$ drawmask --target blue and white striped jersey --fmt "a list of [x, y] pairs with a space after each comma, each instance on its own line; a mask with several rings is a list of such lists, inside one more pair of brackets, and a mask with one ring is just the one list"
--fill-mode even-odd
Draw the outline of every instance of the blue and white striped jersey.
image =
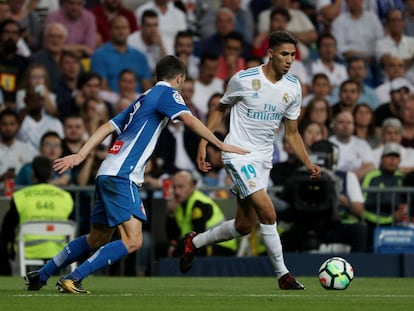
[[262, 66], [259, 66], [240, 71], [231, 78], [224, 96], [220, 100], [222, 104], [232, 105], [230, 113], [230, 126], [229, 133], [225, 140], [226, 143], [240, 146], [252, 152], [247, 155], [241, 155], [234, 153], [223, 153], [223, 159], [232, 159], [246, 156], [267, 161], [271, 161], [273, 156], [273, 145], [276, 135], [276, 131], [279, 127], [282, 119], [286, 118], [294, 120], [298, 118], [300, 112], [302, 92], [300, 83], [296, 77], [289, 74], [285, 74], [282, 79], [274, 83], [268, 80], [263, 71]]
[[167, 124], [170, 119], [173, 121], [182, 113], [191, 113], [178, 91], [171, 87], [169, 83], [161, 81], [141, 96], [127, 108], [109, 121], [115, 129], [116, 133], [119, 135], [110, 149], [106, 158], [99, 169], [97, 176], [104, 175], [117, 176], [121, 178], [129, 179], [138, 185], [142, 184], [144, 176], [145, 165], [153, 152], [161, 132]]

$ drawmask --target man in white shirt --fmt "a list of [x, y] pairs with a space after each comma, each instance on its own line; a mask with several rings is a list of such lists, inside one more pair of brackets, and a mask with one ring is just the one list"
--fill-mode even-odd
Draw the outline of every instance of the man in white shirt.
[[215, 93], [223, 93], [224, 87], [224, 81], [220, 79], [216, 78], [216, 74], [218, 67], [219, 63], [219, 59], [217, 55], [209, 53], [205, 53], [201, 58], [200, 62], [199, 71], [199, 75], [197, 79], [194, 84], [194, 94], [192, 98], [192, 101], [195, 107], [199, 110], [201, 119], [205, 120], [208, 112], [208, 101], [211, 96]]
[[146, 55], [151, 71], [154, 72], [156, 63], [160, 59], [166, 55], [166, 52], [159, 29], [159, 25], [158, 14], [153, 10], [147, 10], [143, 12], [141, 20], [141, 29], [129, 35], [127, 41], [128, 45], [142, 52]]
[[53, 131], [57, 133], [63, 139], [64, 135], [63, 126], [60, 120], [45, 113], [43, 107], [43, 101], [41, 95], [36, 92], [32, 87], [27, 92], [25, 98], [27, 113], [23, 119], [18, 135], [18, 138], [22, 140], [30, 143], [37, 149], [39, 149], [41, 137], [48, 131]]
[[[330, 83], [332, 87], [337, 87], [348, 78], [347, 70], [345, 66], [335, 61], [335, 59], [337, 52], [337, 45], [335, 37], [329, 33], [324, 33], [319, 36], [317, 42], [317, 47], [319, 55], [319, 58], [313, 61], [310, 66], [310, 80], [316, 73], [323, 73], [327, 75], [329, 79]], [[307, 82], [311, 85], [311, 80]]]
[[179, 9], [175, 7], [173, 2], [168, 0], [152, 0], [154, 1], [149, 1], [139, 6], [135, 11], [136, 18], [139, 25], [141, 27], [140, 23], [141, 21], [143, 12], [147, 10], [153, 10], [157, 13], [159, 21], [159, 29], [166, 52], [166, 54], [173, 54], [174, 50], [174, 39], [178, 31], [186, 30], [188, 27], [186, 17], [184, 13]]
[[357, 176], [360, 181], [364, 177], [366, 173], [374, 169], [374, 160], [372, 150], [367, 142], [353, 135], [354, 129], [354, 120], [351, 112], [347, 111], [342, 111], [336, 115], [333, 121], [333, 130], [334, 134], [328, 139], [333, 143], [339, 147], [339, 160], [334, 170], [349, 171], [353, 171]]
[[[20, 169], [24, 164], [32, 161], [34, 157], [38, 154], [38, 150], [29, 143], [18, 140], [16, 137], [19, 127], [18, 116], [16, 112], [12, 110], [7, 109], [0, 112], [0, 181], [8, 174], [8, 170], [14, 171], [16, 175]], [[8, 177], [15, 177], [8, 175]]]

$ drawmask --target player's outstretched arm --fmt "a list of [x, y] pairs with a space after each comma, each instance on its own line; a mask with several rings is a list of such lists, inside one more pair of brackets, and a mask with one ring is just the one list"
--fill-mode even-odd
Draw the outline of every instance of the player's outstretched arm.
[[310, 178], [315, 179], [319, 178], [321, 174], [321, 170], [319, 166], [312, 163], [310, 160], [302, 139], [298, 131], [297, 120], [293, 120], [285, 119], [285, 137], [288, 142], [295, 152], [295, 153], [305, 166], [310, 173]]
[[53, 167], [54, 170], [61, 174], [68, 170], [68, 169], [78, 165], [88, 156], [90, 152], [96, 148], [105, 138], [115, 130], [111, 124], [111, 123], [107, 122], [99, 127], [96, 132], [92, 135], [82, 147], [78, 153], [66, 156], [66, 157], [56, 159], [54, 162]]
[[[249, 151], [240, 147], [223, 143], [223, 142], [216, 137], [200, 120], [189, 113], [182, 113], [180, 116], [181, 121], [188, 127], [194, 131], [198, 135], [202, 138], [218, 147], [222, 151], [241, 154], [245, 154], [249, 153]], [[205, 159], [205, 149], [204, 151], [204, 156], [201, 154], [197, 156], [197, 161], [202, 158]], [[205, 169], [209, 165], [203, 161], [205, 164], [199, 169], [201, 170]], [[208, 142], [201, 142], [199, 145], [206, 143]], [[200, 145], [198, 149], [200, 150]]]

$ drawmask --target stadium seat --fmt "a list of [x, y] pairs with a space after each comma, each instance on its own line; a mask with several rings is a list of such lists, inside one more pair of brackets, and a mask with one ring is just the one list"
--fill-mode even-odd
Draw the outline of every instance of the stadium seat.
[[405, 227], [376, 227], [374, 234], [374, 252], [380, 254], [393, 254], [410, 253], [414, 253], [414, 229]]
[[[42, 235], [42, 241], [53, 241], [57, 240], [50, 237], [63, 236], [67, 242], [68, 241], [74, 239], [75, 235], [76, 227], [74, 222], [70, 221], [31, 221], [23, 223], [20, 227], [18, 239], [18, 246], [20, 271], [20, 275], [23, 276], [26, 274], [26, 270], [27, 266], [42, 266], [45, 262], [45, 258], [26, 258], [25, 253], [25, 235]], [[70, 267], [71, 271], [77, 266], [74, 262]]]

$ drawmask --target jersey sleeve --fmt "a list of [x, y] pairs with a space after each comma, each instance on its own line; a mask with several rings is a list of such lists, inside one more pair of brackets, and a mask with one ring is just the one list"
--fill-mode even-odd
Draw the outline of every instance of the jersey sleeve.
[[241, 80], [238, 74], [236, 74], [229, 80], [226, 91], [224, 95], [221, 99], [220, 102], [225, 105], [231, 105], [236, 103], [240, 100], [243, 95], [243, 87], [241, 81]]
[[293, 94], [291, 102], [289, 106], [286, 111], [285, 116], [288, 119], [293, 120], [297, 120], [299, 117], [301, 109], [302, 101], [302, 91], [301, 86], [297, 78], [295, 78], [296, 80], [296, 90]]
[[118, 135], [122, 132], [125, 126], [133, 116], [140, 106], [140, 101], [142, 97], [142, 96], [136, 100], [134, 104], [130, 104], [128, 107], [118, 114], [112, 118], [109, 122], [111, 123], [115, 130]]
[[157, 110], [161, 113], [169, 117], [173, 122], [177, 119], [180, 114], [185, 113], [191, 113], [189, 109], [186, 105], [184, 100], [180, 93], [177, 90], [169, 89], [162, 94], [158, 103]]

